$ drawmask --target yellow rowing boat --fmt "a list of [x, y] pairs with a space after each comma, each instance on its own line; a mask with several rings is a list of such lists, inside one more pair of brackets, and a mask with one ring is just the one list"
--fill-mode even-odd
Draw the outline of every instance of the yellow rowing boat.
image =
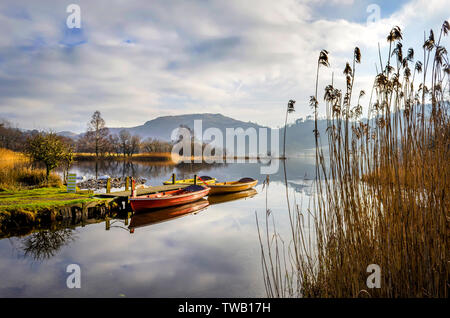
[[250, 178], [243, 178], [238, 181], [226, 182], [221, 182], [208, 185], [211, 189], [209, 193], [209, 195], [222, 193], [237, 192], [247, 190], [254, 187], [258, 182], [257, 180]]

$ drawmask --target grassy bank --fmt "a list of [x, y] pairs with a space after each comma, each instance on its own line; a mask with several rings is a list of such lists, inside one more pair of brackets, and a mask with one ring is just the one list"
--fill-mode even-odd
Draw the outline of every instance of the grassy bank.
[[44, 224], [48, 224], [57, 220], [69, 220], [73, 218], [78, 218], [90, 208], [91, 210], [95, 209], [104, 211], [114, 209], [116, 205], [106, 200], [93, 198], [92, 193], [86, 191], [74, 193], [68, 193], [66, 188], [62, 186], [61, 178], [57, 174], [51, 173], [47, 184], [45, 169], [34, 168], [28, 158], [23, 154], [0, 148], [0, 231], [6, 231], [12, 228], [18, 228], [34, 226]]
[[27, 190], [7, 191], [0, 192], [0, 212], [19, 212], [17, 211], [37, 213], [43, 210], [56, 209], [67, 205], [71, 205], [93, 201], [92, 194], [87, 192], [79, 193], [68, 193], [66, 188], [52, 187], [47, 188], [39, 188]]
[[55, 221], [76, 218], [78, 219], [86, 215], [89, 209], [100, 210], [103, 214], [118, 207], [112, 200], [94, 198], [92, 192], [85, 191], [78, 193], [67, 193], [66, 188], [51, 187], [53, 188], [39, 188], [27, 190], [4, 191], [0, 193], [0, 229], [3, 231], [15, 228], [34, 226], [51, 223]]

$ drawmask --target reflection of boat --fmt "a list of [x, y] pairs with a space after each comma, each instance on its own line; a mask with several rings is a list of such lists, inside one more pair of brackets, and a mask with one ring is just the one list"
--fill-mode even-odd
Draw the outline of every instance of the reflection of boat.
[[255, 196], [258, 192], [254, 189], [250, 189], [238, 192], [220, 194], [209, 196], [208, 195], [208, 200], [211, 205], [226, 202], [237, 200], [245, 198], [249, 198]]
[[[212, 184], [216, 182], [216, 180], [217, 179], [206, 176], [201, 176], [203, 177], [197, 177], [197, 184], [202, 184], [206, 183], [207, 185]], [[179, 184], [183, 185], [190, 184], [194, 184], [194, 178], [190, 178], [192, 179], [187, 179], [177, 180], [176, 179], [175, 184]], [[174, 184], [172, 180], [167, 181], [163, 182], [164, 185], [169, 185]]]
[[144, 211], [149, 209], [169, 207], [194, 202], [200, 199], [209, 194], [210, 188], [200, 185], [191, 185], [183, 189], [167, 191], [149, 195], [144, 196], [132, 197], [130, 199], [130, 203], [133, 211], [138, 212]]
[[208, 200], [204, 199], [200, 199], [202, 200], [192, 203], [178, 206], [161, 209], [146, 213], [142, 213], [134, 215], [131, 219], [129, 227], [131, 229], [144, 226], [155, 224], [174, 219], [190, 214], [199, 212], [205, 209], [209, 204]]
[[212, 185], [207, 186], [211, 188], [210, 195], [214, 194], [223, 193], [235, 192], [247, 190], [253, 187], [257, 184], [258, 181], [252, 178], [243, 178], [238, 181], [216, 183]]

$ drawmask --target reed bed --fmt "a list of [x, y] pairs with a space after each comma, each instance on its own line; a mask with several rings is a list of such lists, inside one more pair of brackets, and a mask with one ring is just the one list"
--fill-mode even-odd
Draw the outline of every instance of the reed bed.
[[[45, 169], [33, 168], [31, 166], [31, 162], [26, 155], [6, 149], [0, 148], [0, 190], [17, 190], [25, 187], [42, 186], [47, 185], [46, 178], [46, 173]], [[63, 185], [61, 179], [56, 173], [50, 173], [48, 186], [53, 187], [58, 187]]]
[[23, 162], [28, 160], [26, 156], [24, 154], [7, 149], [3, 148], [0, 148], [0, 167], [3, 168], [9, 166], [7, 165], [12, 165], [17, 162]]
[[[360, 50], [355, 47], [353, 63], [347, 63], [344, 72], [347, 85], [342, 91], [332, 84], [326, 86], [324, 98], [328, 121], [327, 135], [330, 153], [325, 157], [319, 144], [321, 136], [315, 130], [316, 150], [316, 175], [314, 187], [315, 193], [308, 211], [288, 208], [292, 231], [292, 240], [284, 256], [280, 254], [283, 249], [279, 239], [266, 239], [270, 236], [278, 237], [277, 233], [266, 233], [261, 239], [263, 270], [268, 297], [448, 297], [449, 275], [448, 243], [449, 236], [450, 142], [449, 104], [450, 64], [442, 39], [449, 34], [450, 26], [446, 20], [436, 38], [432, 30], [424, 41], [421, 60], [415, 60], [413, 49], [405, 50], [402, 46], [402, 33], [399, 27], [394, 27], [387, 37], [389, 45], [387, 61], [383, 64], [380, 51], [379, 73], [375, 78], [370, 96], [368, 117], [363, 120], [360, 101], [366, 92], [353, 93], [356, 66], [361, 60]], [[327, 51], [321, 51], [317, 66], [316, 92], [310, 101], [316, 117], [319, 104], [317, 85], [320, 68], [329, 66]], [[371, 264], [379, 265], [381, 272], [379, 289], [367, 283]], [[305, 214], [314, 215], [314, 231], [306, 232]]]

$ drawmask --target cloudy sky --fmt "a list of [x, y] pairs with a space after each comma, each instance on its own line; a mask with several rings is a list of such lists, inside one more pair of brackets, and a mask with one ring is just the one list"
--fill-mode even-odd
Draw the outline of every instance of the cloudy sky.
[[[404, 48], [415, 47], [418, 59], [424, 31], [433, 28], [437, 33], [443, 21], [450, 19], [450, 7], [447, 0], [378, 1], [374, 0], [210, 0], [171, 1], [103, 0], [35, 0], [2, 0], [0, 6], [0, 116], [23, 128], [83, 131], [90, 116], [96, 110], [100, 110], [109, 127], [135, 126], [159, 116], [211, 112], [275, 127], [283, 124], [285, 105], [289, 99], [297, 100], [296, 111], [291, 120], [311, 114], [307, 99], [314, 93], [316, 60], [321, 49], [327, 49], [330, 53], [331, 68], [322, 70], [320, 84], [321, 88], [330, 82], [333, 71], [336, 83], [343, 83], [342, 72], [346, 62], [352, 59], [354, 46], [359, 46], [362, 52], [362, 62], [356, 70], [356, 89], [370, 90], [370, 84], [376, 71], [378, 42], [385, 56], [387, 52], [386, 35], [393, 26], [400, 25], [404, 34]], [[65, 11], [71, 2], [81, 7], [81, 28], [69, 29], [65, 23], [69, 14]], [[381, 16], [377, 20], [377, 7]], [[443, 45], [449, 46], [447, 37]]]

